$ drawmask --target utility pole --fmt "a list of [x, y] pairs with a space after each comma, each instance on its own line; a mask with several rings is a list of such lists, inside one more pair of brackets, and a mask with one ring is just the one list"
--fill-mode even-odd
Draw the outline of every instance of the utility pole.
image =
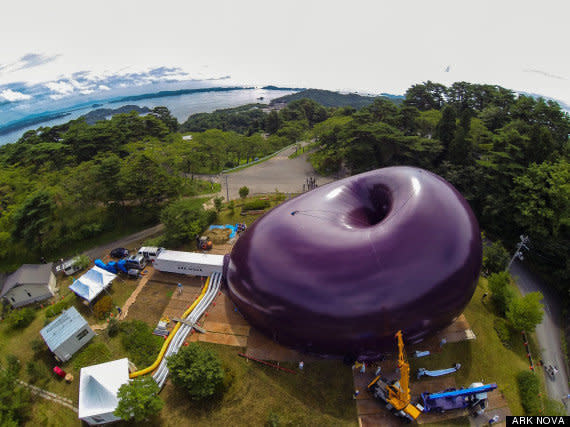
[[522, 260], [524, 259], [522, 249], [530, 250], [528, 246], [526, 245], [530, 243], [530, 241], [529, 237], [524, 235], [520, 235], [521, 242], [517, 243], [517, 248], [506, 269], [508, 272], [515, 258]]
[[227, 173], [225, 176], [224, 174], [225, 178], [226, 192], [227, 196], [226, 198], [228, 202], [230, 201], [229, 196], [228, 178], [228, 177]]

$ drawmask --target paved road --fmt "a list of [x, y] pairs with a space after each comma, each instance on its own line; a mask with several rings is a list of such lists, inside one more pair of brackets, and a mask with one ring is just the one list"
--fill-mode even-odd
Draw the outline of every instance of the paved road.
[[[230, 199], [235, 199], [239, 197], [239, 188], [246, 185], [250, 190], [250, 194], [273, 192], [277, 189], [284, 193], [302, 192], [305, 177], [315, 176], [315, 171], [307, 160], [307, 153], [290, 160], [288, 156], [294, 152], [295, 148], [291, 148], [266, 161], [233, 173], [227, 174]], [[150, 237], [159, 233], [165, 228], [160, 224], [125, 237], [113, 242], [102, 245], [84, 252], [88, 256], [92, 259], [103, 257], [116, 247], [129, 247], [141, 242]], [[320, 185], [333, 181], [333, 178], [318, 177], [316, 182]], [[194, 177], [220, 181], [220, 177], [216, 175], [203, 175]], [[220, 195], [226, 196], [225, 178], [221, 179], [222, 189]], [[199, 195], [194, 197], [211, 197], [217, 194]]]
[[[568, 373], [566, 372], [562, 349], [560, 344], [561, 322], [561, 313], [558, 298], [541, 280], [529, 272], [524, 265], [517, 261], [512, 264], [510, 271], [516, 283], [523, 295], [532, 292], [539, 291], [545, 296], [543, 301], [545, 312], [542, 323], [537, 326], [536, 333], [539, 345], [541, 349], [543, 361], [554, 365], [558, 367], [560, 371], [553, 381], [546, 375], [546, 386], [548, 394], [551, 398], [560, 402], [563, 397], [567, 396], [569, 392], [568, 379]], [[568, 410], [570, 405], [566, 405]]]
[[135, 243], [140, 242], [163, 231], [165, 225], [161, 224], [146, 229], [112, 242], [96, 247], [84, 252], [84, 254], [88, 256], [92, 259], [101, 258], [108, 254], [113, 248], [120, 247], [127, 247], [131, 246]]
[[250, 195], [264, 193], [274, 193], [276, 189], [284, 193], [299, 193], [303, 191], [303, 186], [306, 177], [316, 177], [318, 185], [322, 185], [333, 181], [333, 178], [317, 176], [311, 165], [307, 160], [307, 153], [301, 155], [293, 159], [289, 159], [288, 156], [295, 152], [295, 147], [291, 147], [266, 161], [238, 171], [218, 176], [200, 176], [206, 179], [212, 179], [221, 184], [222, 188], [220, 194], [225, 198], [227, 197], [226, 182], [226, 176], [229, 190], [230, 201], [239, 198], [239, 188], [246, 186], [250, 189]]

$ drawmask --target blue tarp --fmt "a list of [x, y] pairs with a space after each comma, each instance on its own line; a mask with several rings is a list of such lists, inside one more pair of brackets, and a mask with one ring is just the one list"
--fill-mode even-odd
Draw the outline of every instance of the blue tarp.
[[210, 225], [209, 229], [228, 229], [232, 230], [231, 234], [229, 236], [230, 239], [234, 237], [235, 237], [236, 234], [238, 229], [238, 224], [234, 225], [231, 225], [227, 224], [225, 225]]

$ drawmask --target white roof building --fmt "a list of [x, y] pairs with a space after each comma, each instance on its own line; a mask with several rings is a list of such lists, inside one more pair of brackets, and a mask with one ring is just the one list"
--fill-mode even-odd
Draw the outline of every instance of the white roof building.
[[124, 358], [118, 360], [82, 368], [80, 372], [79, 397], [78, 418], [84, 421], [91, 425], [98, 425], [121, 420], [113, 414], [118, 405], [119, 401], [117, 395], [120, 387], [129, 382], [128, 358]]
[[94, 266], [81, 277], [73, 282], [69, 289], [82, 298], [90, 302], [98, 296], [103, 290], [107, 288], [110, 284], [117, 276], [114, 274], [95, 266]]

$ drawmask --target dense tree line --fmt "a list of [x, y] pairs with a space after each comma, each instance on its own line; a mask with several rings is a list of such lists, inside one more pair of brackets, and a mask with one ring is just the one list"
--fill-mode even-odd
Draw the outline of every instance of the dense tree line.
[[[199, 121], [203, 119], [205, 132], [194, 132], [192, 140], [184, 140], [177, 132], [179, 124], [166, 107], [156, 107], [143, 117], [136, 112], [114, 115], [111, 119], [89, 124], [82, 118], [58, 126], [41, 128], [26, 132], [18, 142], [0, 147], [0, 269], [8, 270], [23, 262], [38, 261], [41, 256], [52, 259], [105, 231], [118, 231], [126, 227], [131, 229], [158, 221], [165, 201], [174, 201], [180, 197], [213, 190], [210, 184], [193, 179], [195, 174], [213, 174], [274, 152], [300, 139], [313, 124], [328, 118], [328, 111], [313, 101], [299, 100], [277, 113], [270, 114], [245, 107], [198, 116]], [[169, 218], [166, 211], [162, 217]]]
[[511, 248], [521, 233], [529, 234], [533, 245], [526, 257], [536, 268], [547, 274], [566, 295], [570, 281], [570, 184], [569, 147], [570, 118], [556, 102], [519, 95], [501, 87], [458, 82], [448, 87], [430, 81], [410, 87], [402, 106], [383, 100], [378, 100], [356, 112], [338, 111], [325, 121], [315, 126], [313, 131], [321, 149], [312, 158], [313, 165], [322, 173], [333, 173], [344, 167], [354, 174], [376, 168], [403, 164], [421, 167], [435, 172], [454, 184], [469, 201], [481, 224], [490, 237], [502, 240]]
[[0, 147], [0, 264], [3, 270], [14, 268], [20, 263], [38, 261], [42, 255], [50, 259], [72, 246], [106, 231], [117, 230], [126, 227], [130, 229], [157, 221], [161, 205], [166, 200], [208, 189], [201, 182], [184, 179], [182, 172], [183, 156], [176, 156], [176, 150], [183, 153], [184, 143], [175, 132], [179, 124], [165, 107], [157, 107], [144, 117], [134, 113], [114, 115], [111, 119], [89, 125], [82, 119], [74, 120], [62, 125], [25, 132], [18, 142]]

